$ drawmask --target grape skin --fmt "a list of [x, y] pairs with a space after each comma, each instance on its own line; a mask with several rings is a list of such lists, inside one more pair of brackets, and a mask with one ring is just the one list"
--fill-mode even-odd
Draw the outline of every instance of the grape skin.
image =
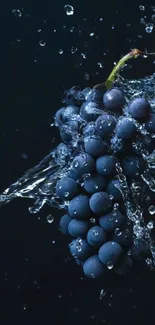
[[107, 236], [105, 231], [99, 226], [95, 226], [93, 227], [88, 231], [87, 236], [87, 240], [90, 245], [95, 248], [97, 248], [101, 246], [105, 241], [106, 243]]

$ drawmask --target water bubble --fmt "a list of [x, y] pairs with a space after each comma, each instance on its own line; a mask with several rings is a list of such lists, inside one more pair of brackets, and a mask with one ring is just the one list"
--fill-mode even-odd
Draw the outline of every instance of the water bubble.
[[77, 162], [75, 162], [74, 165], [75, 168], [78, 167], [79, 163]]
[[71, 53], [74, 54], [77, 50], [77, 48], [73, 46], [71, 49]]
[[151, 205], [148, 210], [151, 215], [155, 214], [155, 206]]
[[85, 53], [81, 53], [81, 55], [85, 60], [86, 58], [86, 54]]
[[148, 221], [147, 228], [151, 230], [151, 228], [152, 230], [154, 226], [153, 221], [150, 221], [149, 223]]
[[107, 263], [107, 267], [110, 271], [112, 269], [114, 265], [113, 265], [112, 261], [108, 261]]
[[120, 236], [122, 234], [122, 230], [121, 232], [120, 228], [116, 228], [115, 230], [115, 234], [118, 236]]
[[53, 223], [54, 219], [54, 218], [50, 213], [46, 218], [46, 219], [49, 224]]
[[101, 301], [106, 294], [106, 291], [103, 289], [101, 289], [100, 293], [100, 297], [99, 297], [100, 299]]
[[22, 17], [22, 12], [18, 9], [13, 9], [12, 12], [16, 18], [18, 18]]
[[41, 32], [41, 29], [37, 29], [37, 32]]
[[47, 43], [43, 40], [40, 40], [39, 43], [40, 46], [44, 47], [46, 44]]
[[94, 218], [90, 218], [90, 222], [94, 224], [96, 221], [96, 219]]
[[148, 23], [147, 25], [146, 23], [145, 30], [147, 33], [151, 33], [152, 32], [154, 27], [152, 23]]
[[101, 68], [103, 68], [103, 63], [102, 62], [98, 62], [97, 65]]
[[90, 33], [91, 38], [93, 35], [94, 37], [94, 32]]
[[141, 5], [140, 4], [139, 8], [142, 12], [143, 11], [145, 10], [145, 6]]
[[68, 4], [64, 6], [64, 7], [66, 14], [66, 15], [70, 16], [68, 15], [73, 15], [74, 14], [74, 10], [73, 6], [72, 6]]
[[98, 231], [97, 230], [93, 230], [93, 233], [96, 237], [98, 235]]
[[58, 52], [59, 54], [63, 54], [63, 49], [59, 49]]

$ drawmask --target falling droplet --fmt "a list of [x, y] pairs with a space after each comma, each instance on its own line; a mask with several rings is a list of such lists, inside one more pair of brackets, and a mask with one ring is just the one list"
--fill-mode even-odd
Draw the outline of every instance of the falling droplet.
[[74, 14], [74, 10], [73, 6], [72, 6], [68, 4], [64, 6], [64, 8], [67, 16], [68, 15], [69, 16]]
[[147, 25], [146, 23], [145, 30], [147, 33], [151, 33], [152, 32], [154, 27], [152, 23], [148, 23]]
[[59, 49], [58, 52], [59, 54], [63, 54], [63, 49]]
[[50, 213], [46, 218], [47, 222], [51, 224], [52, 222], [53, 224], [54, 218]]
[[108, 261], [107, 263], [107, 267], [110, 271], [112, 269], [114, 265], [113, 265], [112, 261]]
[[44, 40], [40, 40], [39, 43], [40, 46], [43, 47], [47, 44], [46, 43]]

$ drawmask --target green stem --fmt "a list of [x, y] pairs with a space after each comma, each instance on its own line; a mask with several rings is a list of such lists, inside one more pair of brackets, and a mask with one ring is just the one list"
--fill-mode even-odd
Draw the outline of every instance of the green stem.
[[154, 55], [155, 53], [148, 53], [142, 52], [142, 51], [137, 49], [133, 49], [132, 51], [127, 54], [122, 58], [121, 58], [113, 69], [112, 71], [105, 82], [102, 83], [95, 86], [93, 87], [96, 89], [108, 89], [112, 87], [112, 85], [116, 78], [120, 70], [125, 64], [129, 59], [136, 58], [140, 56], [141, 55]]

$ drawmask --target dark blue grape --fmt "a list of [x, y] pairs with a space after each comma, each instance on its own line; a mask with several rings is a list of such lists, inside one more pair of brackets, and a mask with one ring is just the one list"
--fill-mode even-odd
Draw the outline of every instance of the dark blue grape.
[[91, 196], [89, 204], [90, 204], [90, 207], [93, 212], [98, 215], [101, 215], [107, 212], [111, 209], [112, 205], [112, 202], [108, 194], [109, 193], [103, 192], [99, 192], [95, 193]]
[[92, 254], [93, 250], [92, 248], [85, 239], [80, 238], [73, 240], [69, 245], [70, 251], [73, 257], [82, 261], [85, 261], [86, 259], [87, 258]]
[[75, 157], [72, 164], [71, 169], [69, 173], [70, 177], [71, 177], [77, 180], [78, 179], [84, 174], [86, 174], [91, 173], [95, 171], [95, 161], [93, 157], [87, 153], [84, 152], [76, 156]]
[[86, 260], [83, 265], [83, 269], [84, 273], [86, 276], [87, 277], [93, 279], [91, 278], [97, 279], [95, 278], [100, 278], [103, 274], [107, 272], [107, 270], [106, 266], [101, 263], [99, 259], [98, 255], [94, 255], [86, 259]]
[[120, 189], [121, 189], [120, 185], [120, 181], [118, 180], [112, 180], [108, 183], [107, 190], [108, 194], [113, 196], [115, 201], [118, 201], [122, 199], [122, 194]]
[[106, 186], [106, 182], [107, 183], [105, 179], [102, 175], [98, 174], [93, 174], [93, 175], [86, 177], [84, 181], [84, 188], [88, 193], [93, 194], [96, 192], [104, 190]]
[[113, 241], [110, 241], [105, 243], [100, 247], [98, 255], [99, 255], [99, 258], [103, 264], [108, 265], [106, 266], [110, 269], [113, 268], [113, 267], [119, 260], [123, 252], [123, 250], [121, 246], [117, 243]]
[[128, 111], [131, 116], [136, 119], [140, 121], [146, 121], [148, 118], [151, 112], [151, 108], [149, 102], [143, 98], [141, 97], [139, 97], [132, 100], [128, 107]]
[[87, 124], [83, 129], [83, 133], [84, 137], [85, 137], [96, 134], [97, 132], [95, 122], [91, 122]]
[[91, 213], [89, 205], [89, 198], [85, 195], [78, 195], [72, 199], [69, 204], [68, 208], [69, 216], [73, 218], [80, 219], [87, 219], [85, 218], [90, 217]]
[[114, 129], [116, 125], [116, 120], [112, 115], [104, 113], [105, 114], [103, 114], [99, 117], [97, 118], [96, 123], [96, 127], [97, 131], [102, 138], [107, 138], [107, 137], [109, 138], [113, 132]]
[[56, 125], [56, 126], [60, 126], [63, 125], [62, 115], [61, 117], [61, 115], [64, 109], [65, 108], [60, 108], [55, 114], [54, 118]]
[[148, 120], [145, 124], [145, 129], [146, 127], [147, 132], [151, 133], [149, 134], [155, 133], [155, 114], [151, 114]]
[[67, 177], [63, 177], [62, 179], [57, 182], [56, 189], [56, 195], [61, 199], [72, 199], [76, 194], [77, 196], [78, 191], [78, 187], [76, 181], [74, 179]]
[[124, 153], [126, 150], [126, 144], [124, 140], [120, 138], [119, 138], [116, 136], [115, 136], [111, 138], [111, 148], [114, 152], [115, 153]]
[[105, 92], [105, 94], [103, 96], [103, 101], [105, 108], [115, 113], [120, 113], [125, 103], [125, 98], [122, 90], [116, 87], [114, 87]]
[[107, 236], [105, 231], [99, 226], [94, 226], [88, 231], [87, 236], [87, 240], [90, 245], [95, 248], [99, 248], [105, 241], [106, 243]]
[[77, 115], [79, 112], [79, 108], [75, 106], [71, 105], [73, 106], [70, 106], [63, 108], [63, 112], [62, 110], [61, 115], [63, 123], [65, 123], [69, 121], [71, 120], [69, 119], [71, 119], [73, 115]]
[[81, 106], [80, 113], [80, 114], [83, 119], [88, 122], [93, 121], [95, 121], [103, 112], [100, 108], [98, 104], [92, 101], [87, 101]]
[[133, 262], [131, 258], [128, 256], [126, 255], [122, 257], [120, 263], [119, 261], [119, 265], [114, 268], [115, 273], [119, 274], [120, 275], [125, 275], [131, 272], [133, 264]]
[[116, 133], [119, 138], [124, 139], [124, 140], [133, 138], [136, 134], [137, 132], [137, 128], [134, 122], [130, 119], [126, 117], [122, 118], [120, 118], [122, 119], [118, 121], [116, 128]]
[[103, 96], [103, 90], [93, 89], [92, 90], [88, 92], [87, 96], [87, 100], [92, 101], [99, 103], [102, 102]]
[[114, 176], [116, 173], [116, 165], [117, 161], [115, 157], [109, 155], [106, 155], [102, 156], [98, 158], [97, 157], [96, 164], [96, 169], [98, 173], [104, 176]]
[[112, 237], [112, 240], [118, 243], [123, 246], [128, 246], [132, 244], [133, 236], [133, 232], [131, 228], [128, 227], [122, 230], [118, 228], [115, 229], [115, 233]]
[[125, 221], [125, 217], [121, 213], [119, 210], [112, 210], [107, 214], [99, 218], [99, 223], [102, 228], [106, 231], [112, 232], [113, 231], [117, 228], [123, 225]]
[[89, 229], [89, 223], [87, 221], [81, 220], [72, 219], [68, 226], [68, 230], [70, 235], [73, 237], [78, 238], [76, 237], [81, 237], [85, 236], [87, 232]]
[[126, 157], [125, 157], [122, 163], [123, 171], [123, 173], [127, 176], [132, 177], [137, 176], [143, 173], [145, 168], [144, 160], [140, 157], [132, 156], [128, 156]]
[[65, 215], [61, 217], [59, 225], [59, 228], [63, 234], [68, 235], [69, 235], [68, 226], [71, 220], [72, 220], [70, 216], [67, 214], [65, 214]]
[[85, 151], [94, 157], [98, 157], [102, 155], [107, 152], [108, 148], [107, 149], [107, 145], [99, 136], [95, 135], [91, 135], [91, 136], [86, 137], [84, 140]]
[[68, 105], [76, 105], [80, 106], [85, 99], [84, 95], [78, 86], [73, 86], [73, 87], [66, 91], [65, 92], [65, 97], [63, 101], [65, 103]]

